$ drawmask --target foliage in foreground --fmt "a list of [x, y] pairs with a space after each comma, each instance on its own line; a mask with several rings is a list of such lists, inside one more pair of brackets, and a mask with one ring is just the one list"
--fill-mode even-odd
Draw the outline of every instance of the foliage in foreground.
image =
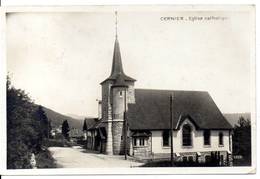
[[50, 130], [48, 124], [48, 120], [42, 108], [37, 105], [35, 105], [28, 95], [22, 89], [17, 89], [11, 85], [10, 79], [7, 76], [7, 82], [6, 86], [7, 92], [7, 151], [7, 169], [20, 169], [31, 168], [30, 161], [33, 152], [36, 156], [42, 152], [42, 143], [44, 139], [48, 134]]
[[55, 161], [52, 156], [50, 152], [51, 151], [45, 150], [40, 151], [38, 154], [37, 154], [35, 158], [36, 158], [37, 164], [37, 168], [55, 168], [57, 167]]
[[234, 160], [235, 164], [234, 162], [235, 165], [244, 166], [250, 166], [251, 164], [251, 125], [250, 120], [246, 119], [245, 119], [242, 117], [240, 117], [240, 118], [237, 125], [236, 124], [234, 128], [233, 141], [233, 155], [241, 155], [243, 158], [240, 160]]

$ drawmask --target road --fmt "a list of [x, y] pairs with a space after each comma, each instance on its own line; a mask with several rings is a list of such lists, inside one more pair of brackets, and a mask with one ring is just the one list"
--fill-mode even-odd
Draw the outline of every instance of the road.
[[131, 160], [124, 160], [124, 156], [116, 156], [106, 155], [98, 153], [92, 151], [88, 151], [79, 146], [75, 146], [73, 147], [49, 147], [49, 151], [51, 152], [53, 157], [56, 161], [58, 168], [87, 168], [118, 167], [125, 167], [127, 168], [132, 167], [136, 167], [142, 165], [143, 163], [136, 162]]

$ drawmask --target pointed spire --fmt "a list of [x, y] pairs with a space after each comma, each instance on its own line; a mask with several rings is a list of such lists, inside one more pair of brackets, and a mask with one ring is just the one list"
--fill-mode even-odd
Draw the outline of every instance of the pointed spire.
[[112, 65], [112, 69], [110, 77], [111, 76], [118, 74], [124, 74], [123, 69], [120, 50], [118, 39], [116, 38], [114, 46], [113, 60]]
[[121, 58], [120, 48], [119, 46], [117, 30], [118, 21], [117, 16], [117, 11], [115, 11], [115, 41], [114, 48], [113, 59], [111, 75], [109, 76], [117, 76], [117, 74], [124, 74], [123, 69]]
[[112, 68], [110, 76], [104, 81], [102, 83], [106, 81], [107, 80], [118, 80], [116, 79], [120, 78], [120, 84], [123, 81], [136, 81], [136, 80], [124, 74], [122, 62], [121, 57], [120, 48], [118, 40], [117, 27], [118, 23], [117, 18], [117, 10], [115, 13], [116, 19], [116, 21], [115, 26], [116, 24], [115, 33], [115, 40], [113, 56]]
[[119, 42], [117, 38], [115, 39], [114, 50], [113, 57], [112, 68], [110, 76], [108, 79], [111, 79], [116, 80], [120, 75], [121, 77], [119, 78], [129, 81], [136, 81], [136, 80], [126, 75], [125, 74], [123, 68], [121, 57]]

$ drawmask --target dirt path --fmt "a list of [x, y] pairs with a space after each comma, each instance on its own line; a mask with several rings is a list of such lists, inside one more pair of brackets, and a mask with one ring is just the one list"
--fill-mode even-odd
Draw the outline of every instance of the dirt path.
[[111, 156], [98, 153], [95, 153], [91, 151], [87, 151], [81, 147], [79, 146], [76, 146], [72, 147], [50, 147], [49, 149], [57, 163], [58, 167], [63, 168], [90, 168], [111, 167], [134, 167], [142, 165], [144, 163], [140, 163], [129, 160], [124, 160], [124, 156]]

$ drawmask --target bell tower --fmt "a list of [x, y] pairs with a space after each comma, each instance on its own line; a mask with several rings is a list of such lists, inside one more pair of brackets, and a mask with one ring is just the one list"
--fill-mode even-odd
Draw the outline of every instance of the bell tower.
[[115, 155], [119, 154], [123, 154], [124, 146], [124, 139], [126, 139], [126, 136], [124, 136], [124, 114], [127, 110], [127, 104], [135, 102], [134, 96], [134, 83], [136, 80], [124, 74], [123, 68], [118, 38], [117, 31], [117, 11], [116, 14], [116, 31], [113, 56], [112, 68], [110, 76], [101, 83], [102, 87], [102, 120], [106, 127], [107, 136], [106, 145], [106, 153]]

